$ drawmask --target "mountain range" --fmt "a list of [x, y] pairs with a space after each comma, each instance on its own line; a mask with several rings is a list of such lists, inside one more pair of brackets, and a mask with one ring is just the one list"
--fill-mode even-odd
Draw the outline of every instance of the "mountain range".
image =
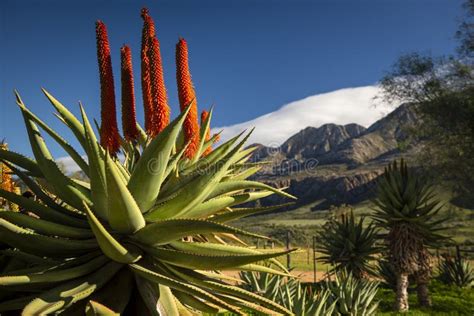
[[[269, 147], [259, 144], [251, 145], [257, 147], [252, 158], [253, 162], [268, 162], [254, 177], [260, 181], [279, 187], [288, 187], [288, 192], [297, 196], [299, 201], [292, 208], [320, 201], [315, 208], [325, 209], [332, 205], [351, 204], [363, 201], [371, 197], [376, 178], [383, 172], [384, 168], [389, 162], [402, 157], [408, 160], [412, 160], [420, 146], [409, 139], [409, 130], [416, 128], [417, 116], [414, 110], [410, 104], [403, 104], [384, 117], [380, 119], [367, 128], [354, 123], [345, 125], [327, 124], [317, 127], [308, 126], [289, 138], [278, 147]], [[272, 196], [261, 202], [265, 204], [282, 202], [279, 197]]]

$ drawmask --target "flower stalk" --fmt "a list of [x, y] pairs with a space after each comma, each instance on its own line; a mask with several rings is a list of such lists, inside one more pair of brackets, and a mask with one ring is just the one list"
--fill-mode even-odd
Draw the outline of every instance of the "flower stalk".
[[198, 149], [200, 139], [199, 130], [196, 94], [192, 83], [188, 60], [188, 49], [186, 41], [182, 38], [181, 38], [176, 46], [176, 57], [177, 75], [176, 73], [179, 101], [181, 111], [184, 111], [191, 103], [191, 108], [185, 120], [184, 127], [184, 131], [185, 143], [189, 144], [185, 152], [185, 157], [192, 159], [195, 155]]
[[114, 83], [111, 60], [110, 47], [105, 24], [101, 21], [96, 21], [97, 52], [99, 69], [101, 97], [101, 116], [100, 139], [101, 145], [114, 155], [119, 151], [120, 145], [120, 138], [117, 125]]
[[139, 133], [137, 128], [136, 115], [136, 110], [134, 86], [132, 59], [131, 50], [129, 46], [125, 45], [121, 48], [121, 80], [122, 96], [121, 94], [122, 102], [122, 126], [124, 137], [127, 141], [135, 141], [138, 137]]
[[155, 36], [150, 39], [150, 46], [148, 52], [150, 71], [151, 94], [153, 113], [153, 131], [157, 134], [161, 132], [170, 122], [170, 109], [167, 100], [166, 88], [164, 82], [164, 78], [160, 50], [159, 41]]

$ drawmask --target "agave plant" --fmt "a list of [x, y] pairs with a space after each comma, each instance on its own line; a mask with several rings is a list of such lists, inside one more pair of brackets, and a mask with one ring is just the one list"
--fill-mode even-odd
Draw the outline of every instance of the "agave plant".
[[[178, 45], [178, 88], [182, 111], [171, 123], [160, 70], [159, 49], [151, 17], [144, 11], [144, 42], [142, 54], [142, 89], [146, 94], [146, 129], [142, 129], [135, 121], [133, 85], [129, 49], [122, 49], [122, 113], [125, 136], [120, 138], [117, 128], [110, 50], [103, 22], [96, 24], [101, 88], [102, 120], [98, 138], [82, 105], [80, 119], [49, 93], [43, 90], [56, 111], [56, 115], [70, 130], [81, 147], [75, 149], [57, 132], [32, 112], [17, 94], [17, 102], [24, 120], [34, 159], [0, 148], [0, 158], [36, 196], [36, 201], [1, 189], [0, 196], [34, 213], [35, 217], [11, 211], [0, 211], [0, 239], [11, 248], [2, 251], [3, 270], [0, 275], [0, 312], [21, 310], [23, 315], [42, 315], [51, 313], [101, 315], [112, 313], [135, 315], [190, 315], [202, 312], [214, 313], [224, 310], [243, 315], [243, 309], [272, 314], [293, 314], [288, 309], [266, 298], [230, 284], [220, 271], [231, 269], [287, 274], [283, 266], [272, 258], [292, 251], [262, 252], [248, 248], [237, 236], [265, 237], [231, 227], [227, 222], [256, 212], [275, 208], [238, 208], [237, 205], [275, 194], [294, 198], [281, 190], [248, 179], [259, 167], [246, 162], [253, 149], [242, 149], [249, 134], [236, 136], [209, 152], [215, 138], [201, 137], [208, 132], [212, 110], [201, 128], [197, 124], [197, 107], [188, 68], [186, 43], [181, 40]], [[48, 148], [43, 132], [47, 133], [55, 143], [64, 149], [88, 178], [89, 182], [77, 181], [61, 171]], [[272, 263], [270, 267], [257, 263], [267, 259]]]
[[298, 280], [279, 274], [272, 274], [265, 272], [243, 271], [240, 274], [241, 287], [276, 302], [291, 311], [296, 315], [307, 316], [332, 315], [335, 309], [337, 300], [330, 300], [330, 291], [326, 289], [313, 293], [303, 286]]
[[397, 280], [396, 273], [392, 265], [389, 260], [384, 259], [382, 259], [378, 261], [377, 268], [377, 275], [385, 286], [395, 291], [396, 291], [396, 284]]
[[449, 256], [444, 256], [440, 263], [439, 270], [439, 280], [446, 284], [455, 285], [459, 287], [467, 287], [471, 286], [474, 281], [474, 271], [471, 266], [468, 260], [466, 260], [459, 256], [453, 258]]
[[376, 208], [372, 218], [382, 228], [386, 230], [385, 239], [388, 247], [389, 259], [397, 277], [397, 295], [395, 308], [400, 311], [408, 311], [408, 276], [413, 273], [416, 277], [419, 301], [423, 305], [429, 305], [430, 303], [427, 286], [430, 278], [431, 268], [428, 247], [439, 247], [441, 242], [447, 238], [439, 233], [444, 228], [440, 225], [447, 219], [435, 217], [443, 205], [437, 200], [433, 186], [429, 185], [425, 180], [417, 176], [415, 172], [407, 167], [406, 163], [402, 160], [398, 165], [396, 161], [389, 165], [379, 180], [377, 197], [374, 201]]
[[372, 223], [365, 226], [364, 218], [360, 218], [356, 223], [353, 212], [348, 215], [345, 215], [327, 222], [317, 236], [319, 244], [318, 249], [324, 255], [320, 258], [324, 263], [333, 264], [336, 272], [344, 270], [351, 272], [356, 278], [362, 278], [374, 273], [373, 269], [369, 263], [377, 258], [375, 256], [380, 250], [375, 244], [377, 240], [377, 230]]
[[336, 303], [336, 313], [340, 315], [363, 316], [375, 315], [379, 303], [374, 300], [378, 290], [379, 283], [378, 282], [355, 278], [352, 274], [342, 271], [335, 274], [334, 281], [327, 280], [325, 287], [331, 292], [330, 300]]

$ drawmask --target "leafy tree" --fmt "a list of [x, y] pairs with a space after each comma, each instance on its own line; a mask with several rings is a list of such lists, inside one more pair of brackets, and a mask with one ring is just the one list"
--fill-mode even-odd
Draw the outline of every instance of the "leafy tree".
[[468, 0], [465, 4], [467, 13], [456, 35], [459, 42], [458, 55], [438, 57], [413, 53], [401, 56], [394, 65], [392, 70], [380, 81], [383, 92], [383, 98], [390, 102], [399, 101], [411, 103], [419, 115], [420, 120], [416, 130], [412, 133], [414, 138], [420, 141], [424, 147], [420, 152], [419, 159], [423, 166], [434, 175], [453, 181], [458, 192], [465, 193], [474, 193], [474, 126], [474, 0]]

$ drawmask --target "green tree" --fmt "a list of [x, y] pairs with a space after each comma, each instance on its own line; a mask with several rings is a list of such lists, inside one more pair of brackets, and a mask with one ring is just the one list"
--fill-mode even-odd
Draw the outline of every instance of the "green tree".
[[466, 15], [460, 26], [456, 36], [459, 41], [458, 54], [454, 56], [448, 56], [436, 57], [414, 53], [401, 56], [394, 65], [392, 69], [381, 81], [384, 99], [390, 102], [399, 101], [411, 103], [419, 115], [420, 119], [419, 124], [413, 134], [413, 138], [421, 141], [424, 147], [420, 152], [419, 159], [422, 164], [431, 174], [453, 181], [458, 192], [465, 193], [474, 193], [474, 126], [474, 0], [469, 0], [465, 3]]

